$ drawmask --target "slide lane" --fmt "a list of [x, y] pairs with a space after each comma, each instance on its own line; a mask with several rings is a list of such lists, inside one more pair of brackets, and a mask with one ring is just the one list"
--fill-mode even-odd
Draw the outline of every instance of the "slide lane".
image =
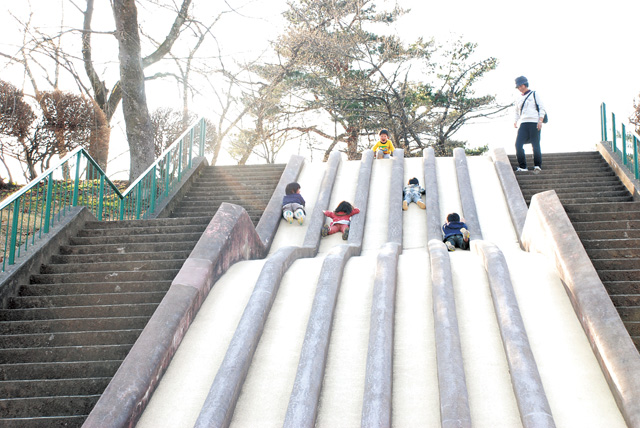
[[[502, 251], [508, 264], [511, 278], [526, 329], [555, 422], [557, 427], [625, 427], [624, 422], [556, 271], [550, 260], [540, 254], [524, 252], [520, 249], [493, 163], [488, 157], [467, 157], [478, 216], [485, 240], [496, 244]], [[458, 317], [465, 307], [472, 308], [475, 302], [484, 301], [477, 309], [484, 308], [477, 316], [487, 320], [474, 323], [470, 318], [460, 330], [464, 336], [463, 353], [473, 358], [478, 351], [473, 349], [483, 344], [474, 341], [473, 335], [482, 333], [480, 327], [492, 319], [495, 326], [495, 316], [490, 298], [489, 289], [481, 292], [469, 284], [470, 280], [463, 280], [461, 286], [455, 277], [465, 275], [466, 264], [455, 256], [463, 252], [454, 252], [452, 259]], [[504, 422], [491, 420], [490, 412], [498, 412], [496, 406], [505, 402], [501, 399], [480, 401], [471, 399], [472, 396], [490, 395], [474, 386], [474, 380], [468, 378], [472, 414], [487, 414], [474, 421], [474, 426], [515, 426]], [[491, 333], [493, 348], [498, 351], [497, 345], [502, 346], [498, 331]], [[465, 357], [465, 369], [468, 374], [483, 367], [471, 368], [474, 364]], [[500, 361], [505, 360], [503, 350], [500, 354]], [[487, 288], [489, 284], [483, 281], [482, 288]], [[508, 374], [505, 366], [499, 369]], [[481, 265], [478, 260], [472, 264]], [[472, 253], [469, 258], [476, 258]]]

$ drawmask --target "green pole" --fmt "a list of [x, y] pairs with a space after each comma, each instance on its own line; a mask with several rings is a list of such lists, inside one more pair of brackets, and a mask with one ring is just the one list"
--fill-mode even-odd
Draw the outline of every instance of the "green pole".
[[637, 139], [635, 135], [633, 135], [633, 139], [634, 159], [634, 166], [635, 178], [638, 179], [639, 177], [638, 157], [637, 143]]
[[615, 116], [615, 115], [612, 111], [612, 130], [613, 146], [613, 150], [614, 154], [617, 150], [616, 139]]
[[622, 123], [622, 143], [623, 160], [623, 164], [627, 165], [627, 152], [626, 147], [627, 149], [626, 140], [626, 136], [625, 125], [626, 124]]
[[53, 182], [52, 174], [49, 174], [48, 179], [46, 200], [44, 225], [43, 227], [43, 231], [45, 234], [49, 232], [51, 209], [52, 198]]
[[155, 210], [155, 202], [157, 190], [156, 189], [156, 166], [154, 166], [152, 173], [151, 197], [150, 203], [149, 214], [153, 213]]
[[80, 171], [81, 151], [79, 151], [77, 155], [75, 179], [74, 186], [72, 204], [73, 206], [77, 206], [78, 200], [79, 177], [80, 173]]
[[190, 131], [189, 138], [189, 150], [188, 161], [188, 165], [187, 169], [190, 170], [192, 166], [192, 157], [193, 151], [194, 137], [194, 133], [195, 129], [192, 127]]
[[105, 180], [104, 174], [101, 174], [100, 179], [99, 190], [98, 211], [97, 220], [102, 221], [103, 214], [104, 196], [104, 178]]
[[206, 123], [204, 119], [204, 118], [201, 119], [200, 128], [200, 142], [199, 153], [201, 157], [204, 156], [205, 147], [206, 135]]
[[15, 252], [17, 237], [17, 233], [18, 223], [20, 208], [20, 197], [14, 201], [13, 218], [11, 232], [10, 244], [9, 253], [9, 260], [8, 264], [13, 266], [15, 259]]

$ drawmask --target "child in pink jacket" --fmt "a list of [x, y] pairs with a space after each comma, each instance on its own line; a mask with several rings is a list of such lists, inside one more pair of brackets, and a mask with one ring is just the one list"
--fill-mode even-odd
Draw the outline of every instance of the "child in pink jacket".
[[342, 239], [347, 240], [349, 235], [350, 221], [350, 217], [360, 212], [359, 208], [353, 207], [348, 201], [341, 201], [334, 211], [324, 211], [324, 215], [332, 219], [330, 225], [324, 225], [321, 234], [324, 237], [338, 232], [342, 232]]

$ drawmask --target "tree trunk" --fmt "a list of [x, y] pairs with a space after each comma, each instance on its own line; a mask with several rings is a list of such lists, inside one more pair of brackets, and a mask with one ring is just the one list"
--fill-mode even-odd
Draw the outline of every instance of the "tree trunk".
[[116, 35], [119, 45], [120, 79], [123, 96], [123, 111], [126, 127], [127, 138], [129, 146], [131, 163], [129, 177], [130, 182], [136, 179], [154, 160], [153, 128], [147, 105], [144, 76], [142, 64], [140, 41], [138, 30], [137, 11], [134, 0], [111, 0], [116, 24]]

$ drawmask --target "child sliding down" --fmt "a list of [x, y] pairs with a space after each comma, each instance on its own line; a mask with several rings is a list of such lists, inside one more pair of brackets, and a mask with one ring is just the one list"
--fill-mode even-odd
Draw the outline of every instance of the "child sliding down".
[[421, 195], [425, 193], [425, 189], [420, 186], [418, 179], [414, 177], [409, 180], [407, 185], [403, 189], [404, 200], [403, 201], [403, 210], [407, 210], [410, 203], [414, 202], [422, 209], [426, 209], [425, 203], [421, 199]]
[[466, 224], [461, 219], [457, 213], [452, 213], [447, 216], [447, 222], [442, 226], [443, 236], [444, 236], [443, 240], [449, 251], [455, 251], [455, 246], [464, 250], [469, 250], [469, 241], [470, 233]]
[[285, 220], [286, 220], [292, 225], [294, 217], [301, 226], [304, 222], [305, 216], [305, 201], [300, 193], [301, 186], [296, 182], [292, 182], [287, 185], [285, 189], [285, 195], [282, 202], [282, 214]]
[[330, 225], [324, 225], [320, 234], [324, 237], [338, 232], [342, 232], [342, 239], [347, 240], [349, 235], [350, 221], [350, 217], [360, 212], [359, 208], [353, 207], [349, 202], [343, 201], [338, 204], [338, 205], [334, 211], [324, 211], [324, 215], [332, 219]]

